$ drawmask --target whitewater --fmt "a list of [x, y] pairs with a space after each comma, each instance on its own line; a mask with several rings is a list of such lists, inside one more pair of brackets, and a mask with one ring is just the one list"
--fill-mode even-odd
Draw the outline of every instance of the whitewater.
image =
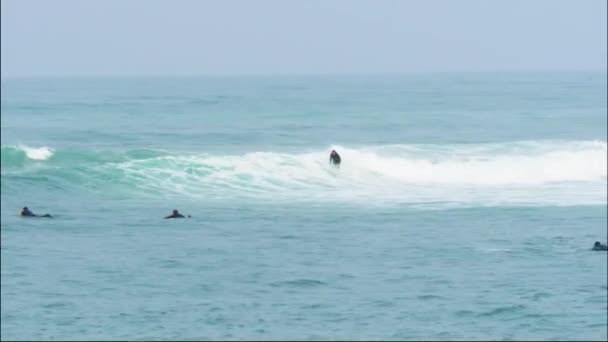
[[[351, 148], [335, 145], [323, 150], [294, 153], [253, 152], [242, 155], [219, 156], [150, 150], [128, 151], [121, 153], [56, 150], [50, 147], [2, 146], [2, 175], [8, 179], [27, 176], [45, 180], [49, 178], [71, 190], [108, 187], [119, 184], [124, 189], [133, 193], [212, 198], [248, 198], [299, 201], [361, 201], [389, 204], [408, 204], [419, 207], [489, 205], [517, 204], [526, 205], [606, 204], [607, 156], [606, 141], [564, 141], [558, 142], [524, 141], [504, 144], [448, 145], [390, 145], [371, 147]], [[327, 152], [336, 148], [345, 159], [340, 170], [328, 166]]]

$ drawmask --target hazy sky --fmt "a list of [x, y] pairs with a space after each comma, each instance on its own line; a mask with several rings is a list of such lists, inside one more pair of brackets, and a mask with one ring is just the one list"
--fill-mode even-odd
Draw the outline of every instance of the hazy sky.
[[375, 0], [240, 0], [197, 1], [191, 0], [1, 0], [1, 77], [48, 75], [171, 75], [395, 72], [432, 71], [573, 70], [607, 70], [607, 0]]

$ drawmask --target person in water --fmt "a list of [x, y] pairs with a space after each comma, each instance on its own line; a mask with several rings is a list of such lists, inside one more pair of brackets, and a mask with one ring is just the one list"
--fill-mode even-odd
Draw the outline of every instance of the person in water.
[[50, 214], [40, 215], [35, 214], [31, 211], [30, 211], [28, 207], [25, 207], [21, 210], [20, 215], [20, 216], [29, 217], [52, 217]]
[[[171, 215], [164, 217], [165, 219], [174, 218], [185, 218], [185, 216], [180, 213], [179, 213], [177, 209], [174, 209]], [[189, 214], [188, 217], [191, 217]]]
[[339, 168], [339, 167], [341, 163], [341, 158], [339, 154], [334, 150], [332, 150], [330, 154], [330, 160], [329, 158], [330, 163]]
[[598, 241], [596, 241], [592, 250], [608, 250], [608, 245], [606, 244], [602, 244]]

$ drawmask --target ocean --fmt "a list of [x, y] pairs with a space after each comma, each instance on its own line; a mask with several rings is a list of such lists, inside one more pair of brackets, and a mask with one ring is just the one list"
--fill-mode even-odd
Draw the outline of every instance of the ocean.
[[[1, 340], [187, 340], [224, 339], [477, 340], [482, 339], [607, 340], [608, 300], [607, 252], [591, 251], [594, 241], [607, 241], [607, 76], [605, 72], [514, 72], [510, 73], [422, 73], [351, 75], [47, 78], [2, 79], [1, 90]], [[52, 218], [24, 218], [16, 215], [25, 205], [38, 214], [51, 213]], [[333, 148], [343, 157], [340, 169], [328, 165], [329, 153]], [[183, 219], [162, 219], [174, 209], [192, 217]]]

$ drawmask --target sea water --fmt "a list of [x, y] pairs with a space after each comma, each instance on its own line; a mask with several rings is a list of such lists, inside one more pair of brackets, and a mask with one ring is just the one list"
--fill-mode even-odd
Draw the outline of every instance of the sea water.
[[[1, 92], [1, 340], [172, 339], [607, 339], [607, 252], [590, 251], [594, 241], [607, 241], [607, 73], [429, 73], [358, 75], [3, 79]], [[38, 214], [52, 213], [53, 219], [27, 219], [16, 215], [25, 205]], [[335, 148], [343, 159], [340, 169], [329, 166], [329, 152]], [[179, 220], [162, 219], [174, 209], [193, 217]]]

